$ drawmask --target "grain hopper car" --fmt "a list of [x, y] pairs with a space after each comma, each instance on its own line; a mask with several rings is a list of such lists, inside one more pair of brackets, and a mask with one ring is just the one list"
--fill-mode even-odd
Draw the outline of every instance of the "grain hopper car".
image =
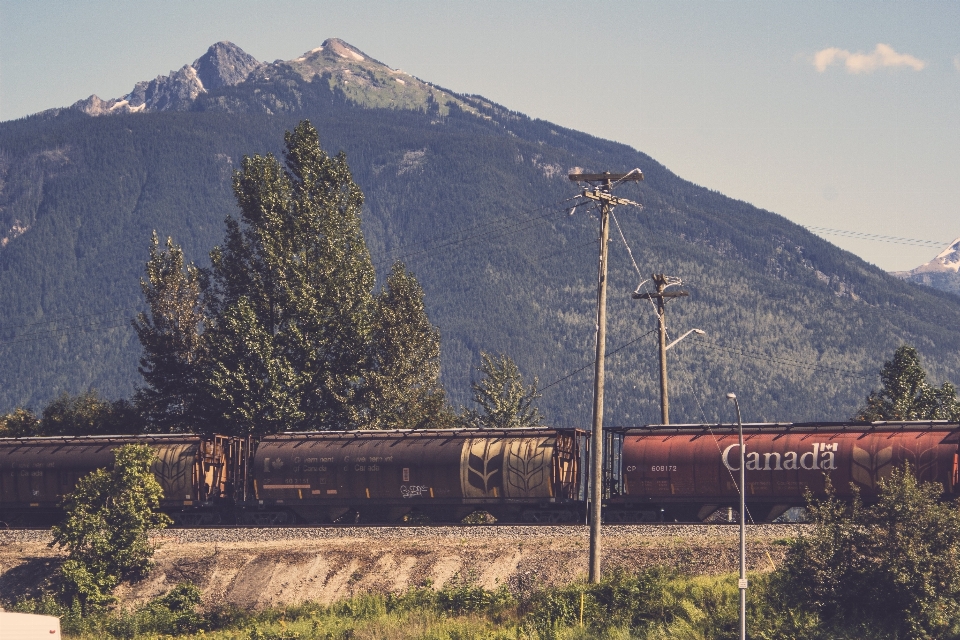
[[56, 521], [62, 514], [58, 506], [64, 494], [72, 492], [80, 478], [99, 468], [109, 468], [113, 465], [115, 449], [126, 444], [148, 444], [158, 453], [151, 469], [163, 490], [162, 510], [172, 516], [177, 524], [213, 524], [221, 521], [223, 507], [234, 489], [234, 471], [243, 457], [242, 442], [219, 436], [176, 435], [165, 435], [6, 438], [0, 439], [0, 520], [10, 526], [26, 524], [43, 525]]
[[[827, 476], [840, 499], [852, 499], [852, 485], [866, 503], [876, 499], [879, 483], [896, 468], [908, 462], [919, 481], [939, 483], [947, 498], [958, 496], [958, 446], [960, 423], [931, 420], [927, 422], [744, 424], [746, 503], [755, 521], [772, 521], [792, 507], [805, 506], [807, 490], [822, 498]], [[739, 449], [736, 425], [655, 425], [647, 427], [615, 429], [608, 432], [606, 450], [608, 477], [606, 520], [625, 522], [662, 521], [700, 521], [726, 513], [738, 504]]]
[[504, 522], [573, 522], [582, 520], [587, 484], [587, 434], [581, 430], [539, 429], [480, 430], [454, 429], [448, 430], [323, 432], [282, 434], [263, 438], [252, 458], [249, 489], [244, 499], [243, 521], [267, 524], [295, 521], [316, 522], [395, 522], [405, 516], [428, 519], [432, 522], [458, 522], [473, 511], [484, 510]]
[[[167, 435], [18, 438], [0, 439], [0, 521], [8, 526], [48, 525], [60, 516], [59, 502], [84, 474], [113, 464], [113, 449], [128, 443], [149, 444], [159, 454], [152, 468], [165, 493], [161, 507], [180, 526], [231, 524], [279, 526], [300, 523], [458, 522], [474, 511], [486, 511], [503, 523], [585, 522], [590, 494], [588, 432], [574, 429], [535, 428], [510, 430], [470, 429], [285, 433], [252, 440], [225, 436]], [[920, 481], [939, 483], [946, 498], [957, 496], [960, 423], [928, 422], [745, 424], [746, 502], [754, 522], [772, 521], [791, 508], [805, 506], [807, 490], [822, 497], [827, 476], [841, 499], [851, 499], [851, 482], [866, 503], [876, 498], [880, 482], [896, 468], [908, 462]], [[722, 521], [738, 503], [739, 449], [735, 425], [654, 425], [606, 430], [603, 471], [604, 518], [609, 523]]]

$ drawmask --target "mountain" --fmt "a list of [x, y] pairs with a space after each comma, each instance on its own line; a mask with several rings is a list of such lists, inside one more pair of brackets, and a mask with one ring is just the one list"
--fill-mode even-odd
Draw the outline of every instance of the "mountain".
[[960, 294], [960, 237], [952, 243], [932, 260], [910, 271], [893, 272], [892, 275], [899, 278], [928, 286], [944, 291]]
[[193, 64], [137, 86], [123, 98], [85, 101], [0, 125], [0, 412], [22, 405], [38, 408], [62, 392], [77, 393], [92, 386], [111, 398], [128, 396], [137, 384], [139, 345], [128, 321], [142, 305], [139, 287], [152, 230], [175, 239], [189, 259], [205, 266], [211, 248], [223, 240], [223, 218], [236, 212], [230, 181], [244, 154], [280, 153], [284, 132], [306, 117], [314, 124], [327, 151], [343, 151], [366, 197], [363, 226], [379, 277], [401, 258], [423, 284], [429, 315], [442, 331], [444, 383], [454, 404], [468, 404], [480, 350], [511, 354], [527, 378], [539, 377], [543, 410], [552, 423], [586, 427], [590, 423], [596, 303], [597, 219], [584, 206], [567, 215], [578, 188], [566, 178], [567, 172], [642, 169], [646, 181], [617, 188], [620, 195], [643, 204], [643, 210], [618, 206], [611, 236], [606, 412], [608, 425], [653, 422], [659, 417], [655, 316], [649, 303], [630, 297], [653, 272], [680, 277], [691, 296], [669, 303], [668, 320], [672, 337], [697, 327], [708, 335], [688, 338], [670, 351], [671, 416], [675, 422], [731, 419], [723, 393], [736, 390], [748, 421], [791, 421], [849, 418], [876, 384], [878, 368], [903, 341], [917, 347], [934, 382], [960, 379], [960, 297], [897, 279], [777, 215], [692, 184], [633, 148], [525, 116], [478, 96], [457, 94], [388, 66], [343, 41], [332, 39], [292, 61], [257, 62], [230, 43], [219, 43]]
[[199, 95], [213, 90], [238, 84], [248, 78], [252, 72], [264, 65], [231, 42], [218, 42], [210, 47], [207, 52], [193, 63], [165, 76], [159, 76], [153, 80], [138, 82], [130, 93], [122, 97], [104, 101], [95, 95], [74, 104], [72, 108], [93, 116], [126, 113], [188, 110]]

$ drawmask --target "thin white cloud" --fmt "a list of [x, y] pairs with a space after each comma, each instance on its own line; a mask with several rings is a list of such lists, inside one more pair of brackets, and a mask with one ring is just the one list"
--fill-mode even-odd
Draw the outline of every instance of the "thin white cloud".
[[[813, 62], [818, 71], [822, 73], [829, 67], [838, 64], [843, 64], [850, 74], [869, 73], [882, 68], [889, 68], [908, 67], [916, 71], [923, 70], [928, 63], [911, 55], [896, 52], [891, 46], [879, 42], [872, 53], [853, 52], [835, 47], [826, 48], [815, 53]], [[960, 71], [960, 55], [953, 61]]]
[[960, 70], [960, 55], [958, 55], [953, 58], [953, 65], [959, 72]]

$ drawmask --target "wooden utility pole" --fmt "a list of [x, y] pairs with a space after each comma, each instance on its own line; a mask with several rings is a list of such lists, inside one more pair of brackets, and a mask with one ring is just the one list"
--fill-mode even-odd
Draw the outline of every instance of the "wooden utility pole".
[[651, 277], [657, 288], [656, 293], [633, 293], [633, 299], [655, 299], [657, 304], [659, 339], [660, 387], [661, 395], [661, 424], [669, 424], [669, 410], [667, 364], [666, 354], [667, 348], [666, 338], [667, 339], [665, 315], [666, 299], [689, 296], [686, 291], [665, 292], [666, 287], [672, 284], [680, 284], [679, 279], [675, 279], [672, 283], [665, 274], [653, 274]]
[[626, 174], [613, 174], [608, 172], [600, 174], [569, 174], [569, 180], [577, 182], [593, 183], [593, 190], [584, 188], [580, 196], [598, 202], [601, 220], [599, 261], [594, 402], [591, 438], [590, 544], [589, 579], [591, 583], [600, 583], [600, 547], [601, 507], [603, 496], [602, 476], [603, 460], [603, 434], [602, 430], [606, 313], [609, 216], [613, 207], [622, 204], [639, 205], [631, 201], [613, 196], [612, 190], [616, 183], [643, 180], [642, 171], [636, 169]]

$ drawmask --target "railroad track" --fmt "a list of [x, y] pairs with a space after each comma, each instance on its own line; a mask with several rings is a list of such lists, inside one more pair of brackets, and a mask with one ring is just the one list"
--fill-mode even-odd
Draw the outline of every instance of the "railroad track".
[[[509, 540], [528, 538], [589, 538], [589, 527], [582, 525], [540, 525], [406, 525], [394, 526], [356, 525], [322, 526], [310, 525], [287, 527], [257, 527], [241, 526], [180, 529], [173, 528], [153, 533], [153, 539], [159, 543], [171, 542], [179, 544], [243, 543], [349, 539], [390, 539], [431, 538]], [[603, 536], [610, 539], [643, 538], [662, 538], [695, 540], [716, 539], [736, 539], [739, 534], [738, 527], [722, 524], [685, 523], [681, 524], [625, 524], [608, 525], [603, 528]], [[748, 526], [748, 538], [773, 540], [794, 538], [809, 530], [811, 525], [793, 524], [759, 524]], [[21, 543], [47, 543], [51, 540], [49, 531], [41, 529], [0, 530], [0, 546]]]

